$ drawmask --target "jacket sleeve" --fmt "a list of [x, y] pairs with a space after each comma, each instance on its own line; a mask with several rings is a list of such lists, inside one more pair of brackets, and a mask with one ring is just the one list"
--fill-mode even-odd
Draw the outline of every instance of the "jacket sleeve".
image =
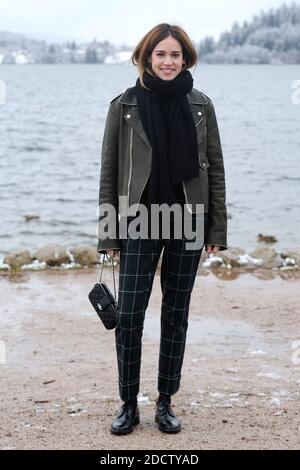
[[221, 144], [215, 110], [211, 99], [208, 105], [207, 128], [207, 155], [210, 165], [208, 168], [209, 188], [209, 206], [207, 228], [205, 243], [207, 245], [216, 245], [220, 246], [220, 250], [227, 250], [227, 221], [226, 198], [225, 174]]
[[98, 241], [97, 251], [100, 252], [107, 249], [120, 249], [120, 243], [118, 237], [118, 156], [119, 134], [119, 110], [115, 99], [110, 104], [106, 120], [102, 144], [101, 157], [101, 167], [99, 189], [99, 214], [97, 231]]

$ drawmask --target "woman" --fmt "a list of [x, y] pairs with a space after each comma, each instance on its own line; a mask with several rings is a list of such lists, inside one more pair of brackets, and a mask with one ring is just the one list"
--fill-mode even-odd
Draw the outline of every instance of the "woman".
[[[179, 389], [185, 345], [190, 297], [204, 244], [208, 253], [214, 253], [227, 248], [227, 220], [225, 198], [225, 178], [222, 152], [216, 117], [211, 99], [193, 87], [193, 79], [188, 69], [196, 64], [197, 56], [189, 36], [179, 27], [166, 24], [159, 24], [149, 31], [137, 45], [132, 55], [132, 63], [138, 66], [139, 77], [135, 85], [111, 101], [103, 137], [99, 199], [100, 207], [98, 252], [120, 257], [118, 306], [120, 314], [115, 333], [118, 364], [120, 397], [124, 404], [111, 426], [111, 432], [115, 434], [128, 434], [139, 421], [138, 399], [141, 358], [141, 342], [145, 314], [158, 261], [163, 250], [161, 273], [162, 302], [161, 309], [161, 331], [158, 382], [158, 397], [156, 405], [155, 421], [162, 432], [173, 433], [180, 431], [182, 425], [171, 408], [171, 398]], [[177, 204], [191, 216], [194, 226], [196, 220], [204, 220], [204, 232], [201, 245], [186, 246], [186, 236], [176, 237], [172, 231], [177, 219], [168, 219], [172, 235], [164, 236], [160, 221], [158, 237], [131, 237], [126, 224], [126, 236], [120, 235], [121, 222], [127, 217], [127, 224], [136, 221], [142, 203], [149, 212], [142, 222], [155, 225], [149, 211], [156, 204]]]

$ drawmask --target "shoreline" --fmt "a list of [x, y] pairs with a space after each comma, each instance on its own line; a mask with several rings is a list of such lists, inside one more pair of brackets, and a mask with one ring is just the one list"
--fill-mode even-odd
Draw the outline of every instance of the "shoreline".
[[[249, 253], [242, 249], [237, 247], [228, 247], [228, 249], [220, 251], [214, 254], [208, 254], [204, 247], [199, 264], [198, 272], [212, 273], [225, 278], [233, 279], [242, 274], [247, 273], [251, 273], [255, 276], [260, 276], [268, 278], [278, 275], [284, 278], [298, 278], [300, 273], [300, 248], [277, 251], [273, 248], [269, 246], [263, 246]], [[112, 259], [98, 253], [96, 247], [89, 245], [79, 245], [67, 248], [57, 244], [48, 244], [33, 252], [26, 250], [15, 251], [8, 254], [2, 259], [0, 259], [0, 276], [18, 272], [43, 271], [45, 270], [50, 271], [54, 269], [58, 270], [69, 271], [79, 270], [104, 265], [111, 265]], [[114, 266], [119, 267], [119, 258], [113, 258]], [[157, 264], [160, 268], [164, 249]]]
[[[248, 279], [251, 277], [263, 281], [279, 279], [290, 281], [295, 281], [300, 280], [300, 270], [291, 268], [280, 269], [278, 268], [269, 269], [257, 267], [256, 268], [252, 268], [235, 267], [228, 269], [217, 267], [209, 267], [205, 268], [202, 265], [198, 267], [197, 274], [198, 277], [207, 277], [216, 278], [225, 281], [233, 281], [243, 277]], [[101, 265], [99, 262], [99, 266], [74, 266], [70, 267], [54, 266], [49, 266], [38, 268], [11, 270], [0, 270], [0, 278], [15, 280], [20, 279], [26, 280], [31, 273], [37, 275], [41, 273], [52, 275], [61, 275], [75, 272], [79, 274], [94, 274], [96, 281], [100, 274]], [[104, 264], [103, 273], [112, 273], [112, 267], [110, 263]], [[114, 267], [117, 276], [119, 273], [119, 264], [115, 261]], [[158, 265], [155, 276], [160, 273], [160, 267]]]
[[[98, 268], [78, 270], [50, 270], [18, 273], [0, 277], [0, 285], [2, 296], [2, 321], [1, 340], [6, 346], [6, 363], [0, 365], [1, 378], [2, 416], [0, 427], [1, 449], [226, 449], [299, 449], [299, 433], [300, 365], [297, 361], [295, 346], [299, 340], [300, 322], [298, 312], [300, 297], [298, 282], [286, 282], [278, 276], [270, 282], [255, 277], [248, 273], [229, 283], [217, 276], [204, 274], [196, 277], [191, 301], [187, 342], [180, 390], [173, 398], [174, 411], [182, 422], [182, 431], [176, 436], [164, 435], [157, 429], [154, 419], [157, 379], [157, 364], [159, 344], [161, 296], [159, 270], [156, 275], [145, 318], [139, 403], [142, 423], [129, 436], [110, 436], [109, 427], [121, 404], [118, 395], [116, 358], [113, 332], [105, 330], [88, 300], [88, 294], [98, 276]], [[112, 282], [110, 269], [103, 269], [103, 282]]]

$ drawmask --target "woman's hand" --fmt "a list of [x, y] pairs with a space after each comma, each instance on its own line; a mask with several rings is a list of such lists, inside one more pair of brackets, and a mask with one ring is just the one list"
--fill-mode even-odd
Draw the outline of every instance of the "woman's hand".
[[106, 250], [107, 255], [109, 255], [109, 257], [114, 257], [112, 258], [116, 257], [119, 258], [120, 254], [120, 250], [114, 249], [110, 249]]
[[206, 250], [208, 254], [215, 253], [217, 253], [220, 249], [220, 247], [216, 245], [206, 245]]

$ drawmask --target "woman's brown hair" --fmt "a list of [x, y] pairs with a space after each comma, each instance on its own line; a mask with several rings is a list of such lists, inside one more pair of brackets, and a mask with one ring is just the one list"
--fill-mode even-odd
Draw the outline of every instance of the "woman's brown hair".
[[131, 60], [134, 65], [137, 65], [141, 84], [145, 89], [146, 87], [143, 81], [143, 76], [145, 71], [151, 75], [155, 75], [151, 67], [149, 60], [154, 49], [159, 42], [170, 36], [171, 36], [179, 42], [182, 48], [184, 63], [182, 69], [188, 69], [197, 64], [197, 54], [191, 40], [185, 31], [180, 27], [176, 25], [172, 25], [165, 23], [161, 23], [154, 27], [148, 32], [144, 36], [137, 45], [132, 53]]

